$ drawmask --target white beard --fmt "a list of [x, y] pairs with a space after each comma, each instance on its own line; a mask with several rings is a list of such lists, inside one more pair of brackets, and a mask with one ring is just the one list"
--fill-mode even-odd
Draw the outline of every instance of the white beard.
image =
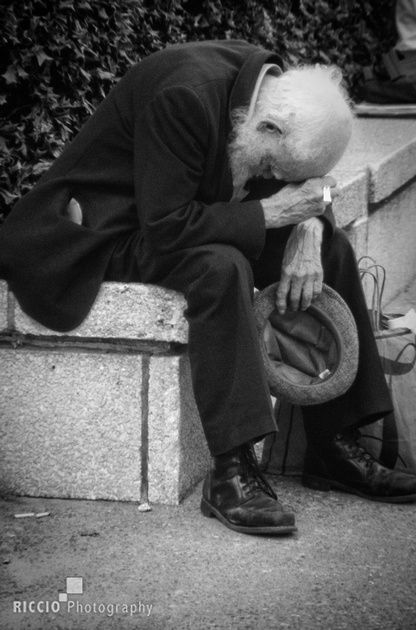
[[251, 120], [248, 120], [248, 108], [241, 108], [233, 112], [233, 125], [232, 136], [228, 146], [228, 154], [233, 180], [233, 185], [236, 190], [242, 189], [247, 181], [253, 177], [262, 177], [269, 178], [273, 176], [274, 159], [266, 150], [259, 134]]
[[228, 154], [233, 180], [234, 189], [242, 188], [248, 179], [250, 179], [250, 170], [249, 160], [247, 156], [247, 140], [245, 130], [247, 126], [247, 118], [248, 108], [242, 108], [233, 112], [233, 123], [232, 136], [228, 148]]

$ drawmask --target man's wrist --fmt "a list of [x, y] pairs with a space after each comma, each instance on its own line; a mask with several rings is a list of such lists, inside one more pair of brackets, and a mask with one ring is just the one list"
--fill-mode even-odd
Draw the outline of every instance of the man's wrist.
[[266, 197], [266, 199], [259, 200], [263, 211], [265, 226], [266, 230], [272, 227], [270, 219], [271, 217], [271, 212], [270, 214], [271, 206], [269, 201]]
[[266, 198], [260, 200], [263, 211], [265, 226], [266, 229], [278, 228], [282, 226], [279, 220], [279, 210], [276, 208], [277, 204], [275, 199]]
[[295, 228], [300, 234], [313, 236], [318, 239], [322, 240], [325, 227], [324, 222], [318, 217], [312, 217], [296, 225]]

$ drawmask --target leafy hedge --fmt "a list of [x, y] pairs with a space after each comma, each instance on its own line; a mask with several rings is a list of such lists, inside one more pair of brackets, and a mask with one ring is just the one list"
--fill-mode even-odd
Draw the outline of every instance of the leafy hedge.
[[329, 0], [265, 1], [241, 0], [238, 4], [230, 0], [195, 1], [121, 0], [2, 0], [0, 8], [0, 158], [3, 167], [0, 173], [0, 222], [17, 198], [28, 190], [76, 132], [113, 85], [131, 64], [170, 43], [202, 39], [242, 38], [280, 52], [290, 61], [331, 62], [339, 64], [353, 93], [358, 89], [362, 75], [362, 66], [370, 64], [394, 43], [394, 0]]

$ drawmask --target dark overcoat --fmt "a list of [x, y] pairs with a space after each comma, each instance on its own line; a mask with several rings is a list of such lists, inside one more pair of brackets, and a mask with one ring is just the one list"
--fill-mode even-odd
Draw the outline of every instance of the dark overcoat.
[[[88, 313], [105, 276], [109, 260], [120, 243], [133, 238], [140, 268], [145, 269], [144, 279], [153, 277], [152, 270], [158, 259], [171, 252], [208, 243], [224, 243], [234, 245], [248, 257], [256, 258], [264, 247], [265, 231], [263, 215], [259, 200], [231, 201], [233, 186], [227, 155], [227, 146], [231, 127], [230, 112], [235, 108], [248, 105], [260, 70], [264, 63], [283, 63], [275, 54], [242, 41], [194, 42], [170, 47], [146, 58], [131, 69], [119, 82], [36, 186], [17, 203], [0, 231], [0, 275], [8, 280], [24, 311], [48, 327], [63, 332], [78, 326]], [[66, 211], [68, 202], [72, 197], [79, 201], [83, 212], [83, 225], [77, 225], [68, 218]]]

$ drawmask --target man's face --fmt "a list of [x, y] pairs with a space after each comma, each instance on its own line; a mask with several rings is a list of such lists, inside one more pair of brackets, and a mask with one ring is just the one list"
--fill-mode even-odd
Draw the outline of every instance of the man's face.
[[230, 145], [229, 150], [230, 159], [233, 172], [234, 182], [236, 185], [243, 184], [249, 179], [253, 177], [262, 177], [267, 178], [276, 177], [275, 172], [277, 172], [276, 149], [274, 145], [272, 136], [268, 137], [257, 128], [253, 120], [247, 120], [246, 114], [242, 114], [234, 127], [234, 137]]
[[328, 173], [338, 161], [344, 151], [350, 136], [350, 128], [346, 125], [342, 126], [338, 125], [338, 129], [318, 129], [313, 133], [309, 131], [302, 134], [302, 125], [289, 119], [282, 122], [272, 115], [258, 115], [253, 116], [250, 120], [242, 119], [236, 125], [234, 139], [230, 147], [230, 159], [234, 170], [247, 179], [254, 177], [273, 178], [289, 182], [303, 181], [312, 177], [320, 177]]

